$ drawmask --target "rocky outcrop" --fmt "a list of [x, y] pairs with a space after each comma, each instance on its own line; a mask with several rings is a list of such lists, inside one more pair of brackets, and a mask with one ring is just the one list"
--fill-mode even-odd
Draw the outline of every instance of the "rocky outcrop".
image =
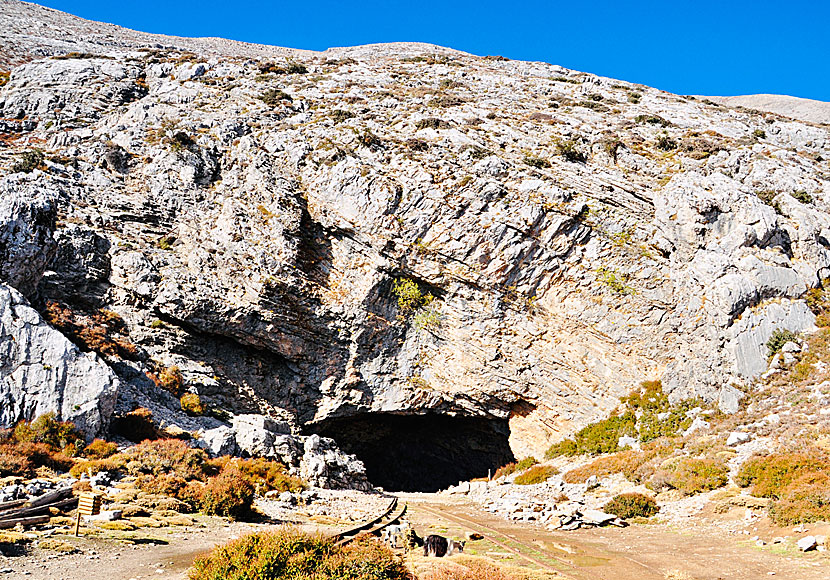
[[267, 457], [278, 459], [307, 482], [318, 487], [334, 489], [355, 489], [367, 491], [372, 488], [366, 477], [365, 466], [355, 456], [342, 453], [334, 440], [317, 435], [305, 436], [290, 435], [289, 426], [260, 415], [237, 415], [234, 419], [232, 428], [220, 427], [201, 432], [197, 442], [216, 455], [241, 453], [245, 455]]
[[110, 368], [96, 354], [82, 352], [57, 331], [50, 327], [26, 301], [20, 293], [4, 284], [0, 284], [0, 400], [4, 401], [0, 409], [0, 425], [9, 426], [24, 418], [28, 420], [45, 413], [55, 413], [56, 418], [73, 422], [89, 437], [105, 432], [114, 407], [119, 381]]
[[47, 265], [53, 256], [57, 245], [52, 236], [54, 230], [57, 207], [54, 194], [44, 187], [37, 179], [26, 176], [12, 176], [0, 179], [0, 280], [20, 291], [25, 295], [33, 294]]
[[[471, 416], [509, 422], [509, 444], [515, 456], [538, 455], [552, 442], [607, 414], [640, 381], [660, 378], [673, 400], [695, 396], [734, 412], [746, 386], [766, 370], [766, 342], [774, 330], [810, 331], [816, 323], [803, 296], [830, 274], [830, 191], [826, 171], [830, 140], [827, 128], [770, 115], [728, 110], [705, 102], [542, 63], [494, 60], [413, 43], [310, 52], [176, 38], [152, 51], [140, 51], [152, 38], [5, 1], [2, 15], [11, 30], [31, 30], [33, 19], [44, 19], [42, 54], [53, 55], [69, 42], [48, 32], [57, 22], [77, 31], [79, 54], [30, 62], [14, 69], [0, 96], [0, 108], [14, 133], [3, 170], [32, 143], [43, 143], [47, 154], [41, 171], [2, 178], [34, 201], [43, 191], [59, 191], [60, 221], [53, 241], [37, 233], [34, 213], [15, 239], [31, 239], [31, 272], [17, 275], [30, 295], [49, 256], [57, 255], [37, 288], [43, 298], [63, 302], [91, 317], [101, 308], [118, 313], [136, 354], [127, 360], [107, 359], [122, 382], [119, 412], [146, 405], [167, 422], [203, 430], [210, 448], [282, 455], [329, 455], [328, 443], [300, 439], [327, 421], [371, 414]], [[161, 370], [176, 366], [185, 389], [240, 418], [232, 425], [181, 415], [176, 398], [159, 388]], [[307, 476], [336, 482], [352, 460], [305, 461]]]

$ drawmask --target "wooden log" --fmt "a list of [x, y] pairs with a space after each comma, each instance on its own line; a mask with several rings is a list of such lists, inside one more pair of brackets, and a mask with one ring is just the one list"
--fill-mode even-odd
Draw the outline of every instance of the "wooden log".
[[0, 512], [19, 507], [26, 503], [26, 500], [13, 500], [15, 501], [0, 502]]
[[77, 502], [77, 498], [72, 497], [46, 505], [33, 507], [26, 507], [8, 511], [0, 514], [0, 521], [7, 521], [5, 520], [37, 515], [48, 512], [50, 508], [56, 508], [61, 509], [73, 505]]
[[72, 489], [67, 487], [68, 488], [62, 488], [45, 494], [28, 502], [27, 507], [36, 507], [51, 504], [72, 495]]
[[51, 516], [39, 516], [35, 517], [12, 519], [0, 521], [0, 529], [6, 529], [15, 527], [19, 524], [25, 526], [41, 524], [49, 522]]

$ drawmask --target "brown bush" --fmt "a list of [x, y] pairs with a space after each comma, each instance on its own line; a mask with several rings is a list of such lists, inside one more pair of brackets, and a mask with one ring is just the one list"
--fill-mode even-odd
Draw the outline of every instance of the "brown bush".
[[217, 515], [236, 520], [241, 519], [250, 514], [255, 492], [254, 487], [238, 467], [233, 463], [229, 463], [217, 476], [210, 478], [198, 497], [198, 504], [201, 511], [208, 515]]
[[769, 508], [770, 516], [775, 523], [782, 525], [811, 522], [830, 519], [830, 454], [814, 447], [803, 451], [771, 454], [767, 456], [752, 458], [743, 465], [736, 479], [736, 483], [743, 487], [751, 486], [751, 492], [755, 495], [774, 499]]
[[29, 478], [35, 476], [38, 468], [45, 467], [55, 471], [68, 471], [74, 462], [71, 458], [53, 450], [46, 443], [16, 442], [8, 442], [0, 445], [0, 476], [17, 476]]
[[46, 320], [63, 333], [84, 350], [96, 352], [102, 356], [117, 357], [129, 359], [135, 359], [138, 353], [137, 347], [121, 334], [126, 332], [126, 327], [120, 316], [110, 310], [100, 310], [91, 314], [74, 311], [68, 306], [51, 301], [46, 304], [43, 315]]
[[82, 460], [76, 461], [70, 469], [70, 476], [77, 478], [83, 474], [92, 475], [101, 472], [116, 472], [125, 473], [126, 459], [122, 453], [102, 459], [98, 459]]
[[160, 366], [155, 373], [147, 373], [147, 376], [154, 382], [156, 386], [165, 390], [176, 396], [181, 396], [184, 385], [182, 376], [179, 367], [174, 365], [169, 367]]
[[370, 538], [357, 541], [342, 547], [335, 547], [330, 540], [320, 536], [313, 536], [289, 528], [275, 532], [249, 535], [215, 549], [208, 555], [198, 558], [188, 573], [189, 580], [227, 580], [231, 578], [279, 578], [283, 580], [333, 579], [411, 580], [411, 576], [399, 558], [377, 540]]
[[603, 511], [617, 516], [624, 519], [636, 517], [649, 517], [657, 513], [659, 509], [654, 499], [639, 493], [624, 493], [616, 496], [603, 506]]
[[207, 457], [203, 450], [191, 448], [183, 441], [176, 439], [162, 439], [151, 441], [143, 441], [123, 454], [127, 457], [126, 468], [131, 475], [177, 475], [185, 480], [200, 479], [204, 477], [202, 466]]
[[528, 469], [524, 472], [514, 478], [513, 482], [518, 485], [530, 485], [542, 483], [554, 475], [559, 473], [558, 469], [549, 465], [537, 465]]
[[539, 462], [533, 457], [527, 457], [517, 462], [511, 462], [497, 469], [493, 477], [496, 479], [500, 477], [505, 477], [517, 472], [527, 469], [537, 464]]
[[667, 481], [670, 486], [681, 491], [686, 494], [690, 495], [719, 488], [727, 483], [729, 470], [722, 460], [709, 458], [688, 458], [680, 461], [671, 469]]
[[102, 439], [95, 439], [83, 450], [82, 454], [86, 457], [93, 459], [104, 459], [113, 455], [118, 451], [118, 447], [116, 443], [106, 441]]

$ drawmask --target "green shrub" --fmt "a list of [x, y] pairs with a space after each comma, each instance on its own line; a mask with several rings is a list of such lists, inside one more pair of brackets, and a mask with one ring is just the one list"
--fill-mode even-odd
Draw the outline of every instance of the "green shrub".
[[786, 329], [776, 329], [766, 343], [769, 352], [769, 356], [772, 356], [779, 352], [787, 342], [796, 342], [799, 336], [795, 333]]
[[411, 580], [411, 578], [402, 561], [385, 546], [373, 538], [365, 538], [340, 547], [334, 546], [331, 540], [319, 535], [310, 535], [291, 528], [285, 528], [275, 532], [248, 535], [217, 548], [207, 555], [198, 558], [188, 573], [189, 580]]
[[283, 101], [287, 101], [291, 102], [293, 100], [291, 96], [281, 90], [275, 89], [268, 89], [261, 93], [257, 98], [262, 101], [267, 105], [273, 107], [279, 104]]
[[616, 496], [603, 507], [603, 511], [607, 513], [612, 514], [624, 519], [628, 519], [636, 517], [650, 517], [658, 513], [659, 509], [654, 499], [639, 493], [624, 493]]
[[550, 447], [546, 453], [546, 458], [550, 459], [562, 455], [573, 456], [581, 454], [589, 454], [593, 455], [616, 452], [620, 449], [618, 443], [621, 436], [636, 436], [636, 417], [632, 412], [627, 412], [622, 415], [614, 415], [609, 418], [587, 426], [576, 433], [571, 440], [564, 440]]
[[663, 134], [657, 139], [656, 143], [656, 147], [661, 150], [666, 151], [670, 151], [676, 149], [678, 146], [677, 142], [671, 138], [668, 134]]
[[597, 279], [607, 286], [613, 292], [620, 295], [632, 295], [636, 293], [634, 289], [627, 285], [628, 275], [603, 266], [596, 270], [597, 275]]
[[340, 109], [336, 109], [330, 113], [330, 117], [336, 125], [351, 118], [355, 117], [354, 113], [350, 111]]
[[0, 87], [1, 87], [5, 86], [8, 82], [10, 78], [10, 72], [8, 71], [0, 70]]
[[429, 305], [433, 301], [434, 297], [428, 293], [424, 293], [412, 279], [400, 278], [393, 282], [392, 291], [397, 298], [398, 309], [401, 315], [405, 317], [419, 309]]
[[659, 125], [663, 127], [667, 127], [672, 125], [671, 122], [657, 115], [639, 115], [635, 117], [635, 123], [646, 124], [652, 124]]
[[202, 416], [207, 412], [207, 408], [202, 402], [198, 394], [192, 393], [186, 393], [180, 397], [180, 406], [183, 411], [189, 415], [194, 416]]
[[432, 117], [422, 119], [416, 122], [416, 129], [436, 129], [434, 130], [449, 128], [450, 124], [444, 120]]
[[774, 199], [778, 194], [778, 192], [771, 190], [761, 190], [756, 192], [756, 196], [764, 203], [773, 207], [774, 203]]
[[800, 190], [789, 193], [792, 197], [801, 203], [806, 204], [812, 204], [813, 200], [812, 196], [805, 190]]
[[558, 474], [559, 472], [555, 467], [547, 465], [536, 465], [531, 467], [519, 475], [514, 478], [514, 483], [518, 485], [530, 485], [542, 483], [546, 481], [552, 476]]
[[39, 150], [31, 150], [20, 153], [17, 160], [13, 165], [11, 169], [11, 173], [30, 173], [35, 169], [40, 167], [44, 162], [45, 158], [43, 153]]
[[586, 155], [579, 147], [578, 143], [574, 140], [570, 140], [558, 141], [556, 144], [556, 153], [566, 159], [567, 161], [577, 163], [584, 163], [587, 159]]
[[760, 129], [757, 129], [753, 131], [752, 135], [757, 139], [765, 139], [766, 135], [765, 131]]
[[291, 60], [288, 60], [285, 65], [280, 66], [274, 63], [266, 62], [268, 63], [262, 63], [259, 67], [260, 73], [265, 74], [269, 73], [278, 74], [306, 74], [308, 71], [304, 65]]
[[46, 445], [51, 452], [63, 452], [70, 456], [74, 456], [84, 445], [83, 437], [72, 422], [56, 421], [54, 411], [38, 416], [33, 422], [23, 421], [19, 422], [15, 427], [12, 434], [12, 439], [18, 443], [40, 443]]
[[527, 165], [538, 169], [542, 169], [551, 167], [550, 161], [539, 157], [530, 156], [526, 156], [523, 161]]

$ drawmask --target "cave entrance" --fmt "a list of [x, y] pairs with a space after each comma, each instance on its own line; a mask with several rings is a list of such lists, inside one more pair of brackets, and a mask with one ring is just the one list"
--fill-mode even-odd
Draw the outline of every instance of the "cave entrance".
[[434, 492], [469, 479], [486, 476], [501, 466], [515, 460], [508, 442], [509, 429], [507, 420], [452, 416], [434, 414], [420, 415], [398, 415], [383, 413], [372, 413], [343, 418], [332, 418], [308, 427], [322, 436], [333, 438], [343, 451], [357, 456], [365, 465], [368, 479], [375, 485], [390, 491], [409, 491]]

